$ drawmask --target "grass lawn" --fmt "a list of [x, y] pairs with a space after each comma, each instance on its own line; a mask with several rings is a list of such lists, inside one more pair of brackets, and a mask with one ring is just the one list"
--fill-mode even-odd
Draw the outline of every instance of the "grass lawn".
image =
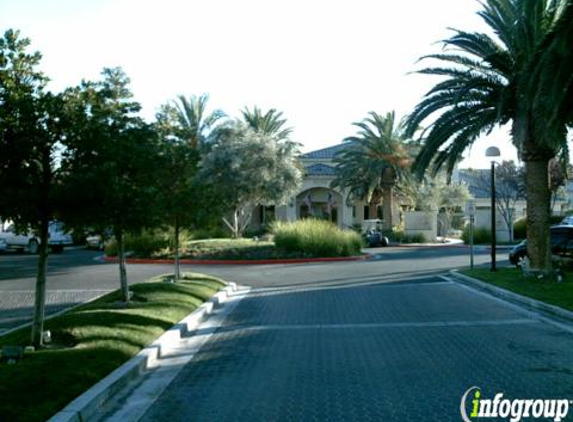
[[[59, 411], [71, 401], [115, 369], [128, 360], [195, 309], [225, 285], [222, 281], [211, 277], [186, 274], [183, 281], [175, 284], [158, 282], [145, 283], [129, 286], [135, 295], [127, 307], [119, 303], [119, 292], [114, 292], [62, 315], [45, 321], [45, 329], [52, 332], [52, 343], [44, 349], [28, 354], [17, 364], [9, 365], [3, 360], [0, 364], [0, 421], [44, 421]], [[29, 345], [30, 327], [0, 337], [0, 345]]]
[[516, 293], [573, 311], [573, 273], [566, 273], [564, 282], [558, 283], [553, 281], [539, 280], [532, 278], [525, 278], [520, 270], [514, 267], [508, 267], [506, 268], [500, 268], [494, 273], [487, 269], [462, 270], [461, 273]]

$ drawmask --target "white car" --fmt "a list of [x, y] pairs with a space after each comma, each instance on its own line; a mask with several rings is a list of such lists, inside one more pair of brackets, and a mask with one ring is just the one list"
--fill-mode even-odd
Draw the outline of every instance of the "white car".
[[[31, 233], [18, 233], [16, 232], [13, 224], [6, 228], [6, 230], [0, 232], [0, 251], [2, 248], [2, 243], [5, 243], [5, 250], [15, 250], [22, 251], [26, 250], [33, 254], [37, 254], [39, 249], [40, 241], [38, 237]], [[65, 246], [73, 245], [73, 241], [71, 235], [63, 231], [63, 223], [56, 221], [52, 221], [49, 225], [49, 237], [48, 244], [53, 253], [58, 253], [62, 252]]]

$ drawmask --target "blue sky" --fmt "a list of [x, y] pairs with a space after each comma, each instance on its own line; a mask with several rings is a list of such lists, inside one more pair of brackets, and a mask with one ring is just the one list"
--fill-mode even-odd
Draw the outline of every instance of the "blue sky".
[[[0, 0], [0, 29], [19, 28], [23, 35], [32, 39], [32, 47], [43, 54], [42, 68], [52, 80], [51, 88], [57, 91], [86, 79], [97, 79], [103, 67], [121, 66], [130, 77], [135, 98], [142, 104], [144, 117], [152, 119], [158, 106], [180, 95], [210, 93], [210, 106], [222, 109], [231, 116], [237, 116], [244, 106], [275, 107], [283, 112], [295, 130], [293, 136], [306, 151], [335, 144], [355, 132], [351, 123], [362, 119], [370, 109], [382, 113], [393, 110], [400, 116], [409, 112], [436, 80], [431, 77], [410, 73], [419, 68], [417, 58], [441, 49], [436, 42], [449, 36], [448, 27], [472, 30], [485, 29], [476, 14], [480, 4], [475, 0], [355, 0], [351, 1], [271, 0], [165, 0], [159, 1], [138, 0], [43, 0]], [[500, 130], [481, 140], [473, 147], [464, 166], [487, 167], [484, 150], [494, 143], [501, 146], [504, 159], [515, 159], [515, 152], [508, 142], [507, 130]]]

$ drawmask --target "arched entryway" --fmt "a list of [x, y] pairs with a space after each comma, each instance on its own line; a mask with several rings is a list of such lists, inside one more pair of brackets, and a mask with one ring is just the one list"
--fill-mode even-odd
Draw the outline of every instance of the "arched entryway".
[[331, 189], [319, 187], [304, 190], [296, 196], [296, 203], [297, 219], [314, 218], [331, 221], [340, 226], [341, 217], [340, 212], [343, 198], [341, 194]]

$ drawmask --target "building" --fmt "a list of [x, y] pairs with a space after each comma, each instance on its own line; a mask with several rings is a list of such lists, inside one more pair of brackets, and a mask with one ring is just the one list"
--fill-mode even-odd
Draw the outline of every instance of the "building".
[[[333, 160], [336, 153], [343, 149], [345, 145], [341, 144], [306, 153], [301, 156], [301, 161], [305, 169], [304, 179], [296, 196], [289, 199], [285, 205], [266, 207], [258, 207], [253, 216], [253, 225], [263, 225], [273, 219], [284, 221], [293, 221], [311, 216], [318, 218], [327, 219], [332, 221], [341, 227], [349, 228], [353, 226], [361, 226], [364, 220], [368, 215], [368, 204], [358, 200], [350, 200], [347, 192], [338, 188], [331, 188], [331, 183], [335, 176], [335, 167]], [[378, 217], [383, 221], [382, 207], [378, 207]], [[398, 215], [397, 208], [394, 215]]]

